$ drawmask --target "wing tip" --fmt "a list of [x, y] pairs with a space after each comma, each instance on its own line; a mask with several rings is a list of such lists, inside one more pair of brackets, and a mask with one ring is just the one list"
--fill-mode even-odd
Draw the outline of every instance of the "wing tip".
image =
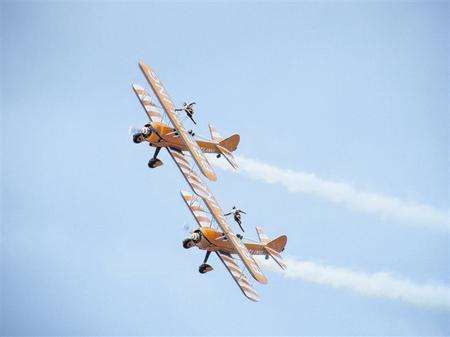
[[140, 85], [133, 83], [132, 84], [132, 88], [135, 93], [137, 93], [139, 91], [145, 91], [144, 87], [143, 87]]
[[217, 181], [217, 176], [214, 171], [211, 170], [210, 172], [204, 172], [202, 169], [202, 173], [211, 181]]

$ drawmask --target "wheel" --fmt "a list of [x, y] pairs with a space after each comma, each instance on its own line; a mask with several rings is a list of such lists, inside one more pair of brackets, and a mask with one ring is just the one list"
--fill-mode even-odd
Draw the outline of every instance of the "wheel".
[[216, 158], [220, 158], [221, 156], [221, 154], [217, 154], [216, 157]]
[[183, 241], [183, 248], [187, 249], [192, 248], [195, 244], [193, 240], [189, 238], [184, 240]]
[[203, 264], [199, 266], [199, 271], [202, 275], [203, 274], [213, 270], [213, 268], [208, 264]]
[[157, 159], [151, 159], [148, 163], [149, 168], [155, 168], [160, 166], [164, 164], [163, 163], [161, 160]]
[[133, 136], [133, 142], [137, 144], [142, 143], [140, 142], [144, 141], [144, 137], [142, 133], [138, 133], [134, 135]]

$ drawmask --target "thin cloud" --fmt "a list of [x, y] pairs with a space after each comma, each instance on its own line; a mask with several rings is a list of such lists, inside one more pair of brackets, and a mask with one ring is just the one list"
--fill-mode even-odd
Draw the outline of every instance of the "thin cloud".
[[300, 279], [304, 281], [322, 285], [330, 286], [337, 289], [346, 289], [364, 296], [397, 300], [420, 307], [429, 308], [439, 308], [450, 310], [450, 290], [449, 286], [429, 284], [420, 285], [406, 279], [397, 278], [388, 273], [382, 272], [370, 274], [343, 268], [318, 264], [310, 261], [301, 261], [289, 256], [285, 261], [287, 265], [287, 270], [282, 270], [272, 262], [259, 259], [260, 263], [272, 271], [282, 273], [284, 277], [292, 279]]
[[[246, 173], [250, 178], [272, 184], [279, 184], [283, 186], [291, 193], [304, 193], [327, 200], [334, 203], [344, 205], [349, 208], [368, 213], [376, 214], [382, 217], [398, 221], [406, 224], [423, 226], [443, 229], [447, 230], [450, 228], [448, 213], [443, 212], [427, 205], [416, 203], [411, 203], [398, 198], [370, 192], [360, 191], [349, 184], [322, 179], [314, 174], [286, 169], [283, 169], [242, 156], [237, 156], [236, 158], [240, 167], [240, 171]], [[230, 166], [224, 161], [211, 158], [213, 163], [220, 168], [227, 170], [231, 170]]]

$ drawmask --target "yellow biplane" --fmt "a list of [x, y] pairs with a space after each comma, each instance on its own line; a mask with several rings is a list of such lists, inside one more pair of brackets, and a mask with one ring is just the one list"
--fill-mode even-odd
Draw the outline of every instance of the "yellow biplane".
[[193, 138], [194, 134], [190, 131], [187, 132], [182, 124], [172, 101], [169, 97], [165, 89], [151, 68], [142, 62], [139, 63], [141, 69], [174, 127], [172, 127], [163, 122], [163, 118], [158, 108], [152, 101], [145, 89], [139, 85], [133, 84], [133, 89], [141, 104], [144, 108], [151, 122], [146, 125], [133, 135], [133, 140], [135, 143], [148, 142], [150, 146], [156, 147], [154, 155], [148, 163], [149, 168], [153, 168], [163, 165], [162, 161], [157, 156], [161, 148], [170, 148], [177, 151], [187, 151], [191, 152], [194, 159], [203, 174], [210, 180], [216, 180], [216, 176], [211, 166], [203, 153], [216, 153], [219, 158], [222, 154], [233, 168], [237, 169], [237, 165], [232, 152], [236, 150], [240, 140], [239, 134], [235, 134], [228, 138], [224, 139], [212, 125], [209, 125], [211, 140], [197, 140]]
[[[287, 236], [281, 236], [274, 240], [270, 240], [263, 234], [261, 229], [257, 227], [260, 243], [245, 242], [233, 232], [225, 217], [224, 213], [207, 185], [199, 178], [190, 162], [189, 156], [193, 159], [205, 177], [211, 180], [217, 180], [216, 175], [201, 149], [202, 143], [195, 141], [185, 129], [174, 110], [174, 105], [162, 84], [152, 69], [141, 61], [140, 67], [172, 124], [173, 128], [160, 124], [162, 119], [161, 115], [143, 88], [134, 85], [133, 88], [151, 121], [151, 134], [144, 137], [151, 144], [158, 144], [157, 149], [165, 147], [196, 196], [182, 191], [182, 196], [197, 222], [199, 226], [182, 244], [186, 248], [196, 246], [207, 251], [204, 262], [199, 269], [202, 274], [213, 269], [206, 263], [209, 256], [212, 251], [216, 252], [246, 297], [254, 301], [258, 301], [259, 297], [231, 254], [237, 254], [245, 267], [255, 280], [261, 283], [267, 283], [267, 279], [261, 270], [253, 255], [263, 255], [267, 258], [272, 257], [283, 269], [285, 267], [280, 254], [284, 249], [287, 241]], [[239, 143], [239, 136], [236, 135], [219, 142], [216, 131], [210, 127], [213, 140], [216, 139], [214, 146], [235, 168], [235, 164], [231, 153]], [[209, 213], [217, 224], [220, 230], [213, 228], [211, 220], [199, 201], [205, 204]], [[177, 135], [176, 140], [170, 138], [172, 133]]]
[[[241, 242], [246, 251], [253, 255], [263, 255], [267, 260], [270, 256], [283, 269], [287, 269], [280, 254], [285, 248], [287, 241], [287, 236], [283, 235], [271, 240], [266, 236], [261, 227], [256, 227], [259, 239], [259, 243], [253, 242], [243, 242], [241, 237], [238, 237], [229, 230], [227, 230], [227, 234], [212, 227], [212, 222], [209, 218], [207, 213], [201, 205], [199, 197], [192, 195], [184, 191], [180, 191], [183, 199], [200, 227], [193, 231], [187, 239], [183, 240], [183, 248], [188, 249], [196, 246], [202, 250], [206, 250], [206, 254], [202, 264], [198, 267], [201, 274], [214, 270], [207, 262], [211, 252], [215, 252], [227, 269], [245, 296], [251, 300], [255, 301], [259, 301], [259, 296], [250, 284], [244, 273], [239, 267], [232, 254], [239, 254], [238, 250], [242, 248], [241, 244], [236, 246], [234, 241]], [[263, 279], [256, 279], [264, 284]]]

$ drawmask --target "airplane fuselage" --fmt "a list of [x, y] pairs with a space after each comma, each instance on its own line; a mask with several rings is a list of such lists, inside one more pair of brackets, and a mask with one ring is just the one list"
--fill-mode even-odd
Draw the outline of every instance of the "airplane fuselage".
[[[180, 151], [189, 151], [185, 144], [183, 140], [175, 129], [164, 123], [158, 122], [154, 122], [150, 124], [156, 132], [152, 132], [143, 138], [152, 146], [155, 147], [169, 147], [174, 148]], [[217, 142], [202, 140], [195, 140], [203, 152], [208, 153], [220, 153], [216, 146]]]
[[[226, 252], [230, 254], [237, 254], [237, 251], [228, 239], [225, 234], [210, 227], [202, 227], [198, 229], [201, 233], [201, 239], [196, 245], [199, 249], [203, 250], [214, 251], [219, 251]], [[257, 243], [253, 243], [245, 242], [244, 244], [249, 251], [253, 255], [267, 255], [267, 253], [264, 249], [265, 244]]]

